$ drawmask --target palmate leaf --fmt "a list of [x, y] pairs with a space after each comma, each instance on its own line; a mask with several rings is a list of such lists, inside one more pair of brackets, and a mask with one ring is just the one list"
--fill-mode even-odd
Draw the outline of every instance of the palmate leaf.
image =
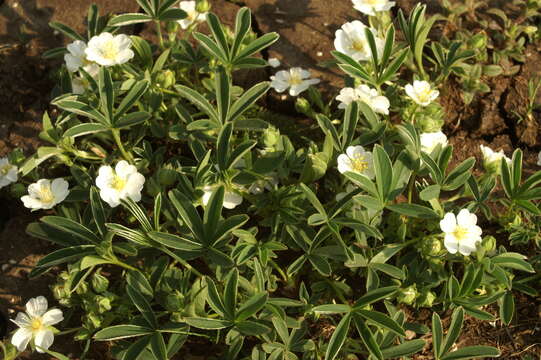
[[333, 360], [337, 357], [339, 352], [347, 338], [352, 317], [349, 313], [344, 316], [336, 327], [331, 338], [329, 342], [325, 356], [325, 360]]
[[131, 25], [135, 24], [148, 22], [152, 20], [152, 16], [147, 14], [135, 13], [128, 13], [124, 14], [118, 15], [110, 19], [107, 26], [115, 27], [119, 27]]

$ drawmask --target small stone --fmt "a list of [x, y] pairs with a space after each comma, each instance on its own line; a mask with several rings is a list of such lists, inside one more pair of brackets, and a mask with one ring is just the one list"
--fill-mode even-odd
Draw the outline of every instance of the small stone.
[[16, 261], [12, 259], [11, 258], [8, 262], [13, 265], [17, 264], [17, 261]]
[[316, 55], [319, 57], [322, 57], [323, 56], [323, 52], [319, 51], [318, 51]]
[[10, 265], [8, 264], [2, 264], [1, 269], [2, 272], [7, 272], [7, 271], [10, 267]]
[[415, 332], [410, 330], [406, 330], [405, 332], [406, 336], [406, 339], [410, 340], [416, 337], [416, 333]]

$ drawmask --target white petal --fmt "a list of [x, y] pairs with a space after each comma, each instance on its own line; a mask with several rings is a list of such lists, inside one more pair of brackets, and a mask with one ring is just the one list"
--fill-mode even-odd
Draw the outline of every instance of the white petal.
[[43, 296], [39, 296], [35, 298], [31, 298], [26, 304], [26, 311], [29, 316], [34, 318], [39, 317], [40, 317], [47, 311], [48, 305], [47, 299]]
[[470, 213], [468, 209], [462, 209], [457, 216], [457, 224], [463, 227], [469, 228], [475, 226], [477, 222], [477, 218], [475, 214]]
[[35, 346], [40, 347], [36, 350], [40, 353], [44, 353], [44, 351], [39, 348], [41, 348], [48, 350], [51, 345], [53, 344], [54, 340], [54, 335], [52, 331], [47, 329], [43, 330], [40, 330], [40, 331], [36, 333], [34, 340]]
[[100, 190], [100, 195], [101, 199], [106, 202], [109, 206], [113, 208], [119, 205], [120, 205], [120, 200], [118, 192], [113, 189], [105, 188]]
[[51, 326], [57, 324], [63, 320], [63, 314], [61, 310], [57, 309], [52, 309], [48, 311], [42, 316], [42, 321], [43, 325], [47, 326]]
[[308, 89], [310, 85], [306, 82], [304, 82], [298, 85], [291, 86], [289, 93], [292, 96], [297, 96], [301, 93]]
[[346, 154], [351, 158], [355, 158], [361, 156], [366, 156], [366, 152], [362, 146], [357, 146], [359, 145], [355, 146], [349, 146], [346, 150]]
[[460, 242], [458, 251], [463, 255], [468, 256], [472, 253], [476, 251], [476, 244], [482, 240], [479, 237], [478, 240], [474, 238], [472, 239], [465, 240]]
[[340, 173], [344, 173], [352, 170], [351, 162], [350, 158], [346, 155], [344, 154], [340, 154], [337, 159], [338, 169], [338, 170]]
[[235, 192], [226, 192], [224, 195], [224, 199], [223, 206], [227, 209], [232, 209], [241, 204], [243, 200], [243, 197], [239, 194]]
[[444, 245], [448, 251], [449, 253], [453, 254], [457, 253], [459, 246], [458, 242], [454, 235], [453, 235], [449, 233], [445, 235], [444, 241]]
[[269, 58], [268, 61], [269, 65], [274, 68], [276, 68], [280, 66], [280, 61], [276, 58]]
[[30, 326], [32, 321], [28, 315], [22, 312], [19, 312], [14, 320], [12, 319], [11, 321], [17, 325], [19, 327], [26, 327]]
[[455, 231], [457, 224], [455, 215], [452, 213], [446, 213], [444, 217], [440, 222], [440, 226], [441, 230], [445, 233], [451, 233]]
[[32, 331], [29, 329], [25, 328], [21, 328], [16, 331], [12, 337], [11, 342], [11, 344], [15, 346], [19, 352], [21, 352], [25, 350], [28, 344], [32, 338]]

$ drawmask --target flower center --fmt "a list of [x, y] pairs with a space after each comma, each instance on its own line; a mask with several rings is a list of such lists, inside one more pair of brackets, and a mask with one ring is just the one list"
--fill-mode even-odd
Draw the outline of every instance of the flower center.
[[5, 166], [0, 167], [0, 175], [2, 176], [6, 176], [11, 169], [12, 167], [12, 165], [8, 163], [9, 164], [3, 165]]
[[365, 171], [368, 167], [368, 163], [363, 155], [356, 155], [352, 158], [350, 158], [352, 167], [355, 172], [359, 172], [360, 173]]
[[122, 178], [117, 175], [114, 175], [113, 179], [111, 181], [110, 186], [114, 189], [118, 191], [120, 191], [124, 188], [126, 184], [126, 180]]
[[454, 231], [453, 234], [454, 236], [457, 240], [459, 242], [466, 237], [469, 232], [467, 228], [459, 226], [457, 226]]
[[115, 45], [115, 44], [112, 40], [105, 43], [102, 48], [101, 51], [102, 56], [106, 59], [113, 60], [117, 57], [118, 53], [118, 49]]
[[433, 91], [429, 88], [423, 88], [418, 94], [419, 100], [422, 102], [426, 102], [430, 101], [430, 96], [432, 92]]
[[41, 329], [43, 324], [42, 325], [42, 320], [38, 318], [34, 318], [31, 323], [31, 327], [32, 331], [37, 331]]
[[380, 1], [380, 0], [365, 0], [368, 5], [373, 5], [371, 6], [378, 5]]
[[364, 44], [362, 40], [360, 39], [355, 39], [352, 41], [351, 48], [355, 51], [360, 52], [364, 50]]
[[46, 203], [52, 203], [54, 200], [54, 196], [51, 190], [50, 186], [41, 186], [39, 193], [39, 198], [41, 202]]
[[292, 74], [289, 80], [290, 85], [293, 86], [300, 85], [303, 81], [300, 75], [294, 74], [293, 76]]

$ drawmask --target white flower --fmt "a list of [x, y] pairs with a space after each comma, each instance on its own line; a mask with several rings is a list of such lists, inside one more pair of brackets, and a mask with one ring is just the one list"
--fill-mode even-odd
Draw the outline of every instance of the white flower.
[[420, 136], [421, 150], [427, 153], [427, 154], [431, 154], [440, 143], [442, 147], [447, 146], [447, 136], [441, 131], [437, 131], [439, 132], [422, 133]]
[[354, 101], [361, 101], [365, 103], [372, 108], [373, 112], [384, 114], [389, 114], [389, 110], [390, 104], [389, 100], [384, 96], [380, 95], [376, 89], [373, 89], [366, 85], [361, 85], [356, 88], [346, 88], [342, 89], [336, 99], [341, 102], [338, 107], [341, 109], [345, 109], [348, 105]]
[[132, 45], [131, 39], [127, 35], [121, 34], [115, 36], [107, 32], [105, 32], [91, 38], [85, 51], [88, 61], [93, 61], [102, 66], [110, 66], [123, 64], [134, 58], [134, 52], [130, 49]]
[[281, 62], [276, 58], [269, 58], [268, 61], [268, 63], [271, 67], [276, 68], [280, 66]]
[[482, 145], [480, 145], [480, 147], [485, 165], [485, 167], [489, 167], [494, 164], [498, 169], [501, 163], [501, 159], [505, 159], [505, 160], [509, 166], [511, 163], [511, 159], [506, 156], [502, 148], [498, 153], [494, 151], [490, 148], [486, 146]]
[[[224, 198], [223, 205], [226, 209], [233, 209], [237, 206], [241, 204], [243, 200], [242, 196], [236, 192], [228, 190], [226, 190], [224, 194]], [[202, 197], [202, 202], [204, 206], [208, 206], [207, 205], [216, 187], [211, 186], [205, 186], [203, 189], [204, 193]]]
[[[78, 95], [85, 93], [83, 92], [91, 86], [87, 78], [81, 74], [81, 76], [73, 76], [71, 86], [72, 84], [72, 93]], [[94, 79], [98, 80], [100, 66], [94, 63], [90, 63], [82, 68], [84, 71]]]
[[85, 51], [87, 48], [85, 41], [77, 40], [67, 45], [68, 54], [67, 52], [64, 56], [64, 59], [66, 63], [67, 69], [71, 72], [76, 72], [80, 67], [84, 66], [88, 64], [87, 57]]
[[439, 91], [432, 89], [430, 83], [424, 81], [414, 80], [413, 85], [408, 83], [405, 87], [406, 94], [416, 103], [422, 106], [427, 106], [439, 96]]
[[455, 218], [454, 213], [447, 213], [440, 222], [440, 228], [445, 233], [444, 244], [446, 248], [451, 254], [455, 254], [457, 251], [466, 256], [470, 255], [474, 251], [476, 250], [476, 244], [481, 242], [481, 237], [482, 231], [480, 227], [476, 225], [477, 221], [476, 215], [471, 213], [466, 209], [462, 209]]
[[187, 18], [178, 21], [182, 29], [186, 29], [190, 27], [194, 23], [202, 22], [205, 21], [207, 13], [199, 13], [196, 8], [196, 1], [181, 1], [179, 5], [180, 9], [184, 10], [187, 14]]
[[47, 349], [53, 344], [54, 336], [52, 326], [62, 321], [63, 317], [62, 311], [58, 309], [52, 309], [48, 310], [48, 303], [46, 297], [41, 296], [30, 299], [26, 304], [26, 313], [18, 312], [16, 319], [11, 321], [15, 323], [19, 328], [14, 334], [11, 340], [12, 345], [16, 347], [19, 352], [24, 351], [32, 339], [38, 348], [37, 350], [40, 354], [45, 352], [39, 348]]
[[289, 88], [289, 94], [292, 96], [297, 96], [301, 93], [307, 89], [312, 85], [318, 84], [321, 81], [318, 79], [311, 79], [311, 73], [307, 70], [305, 70], [299, 67], [293, 67], [289, 71], [285, 70], [278, 71], [275, 75], [270, 77], [271, 81], [271, 87], [275, 89], [277, 92], [281, 93]]
[[344, 173], [349, 171], [358, 173], [366, 176], [372, 180], [375, 176], [373, 162], [372, 153], [364, 150], [363, 146], [349, 146], [346, 150], [346, 154], [339, 154], [337, 161], [338, 165], [338, 169], [340, 173]]
[[122, 160], [117, 163], [114, 170], [111, 166], [102, 166], [99, 168], [98, 175], [96, 179], [96, 184], [100, 191], [100, 197], [112, 207], [118, 206], [122, 200], [130, 199], [136, 202], [141, 201], [141, 194], [145, 181], [145, 177], [137, 171], [137, 168], [124, 160]]
[[540, 166], [541, 166], [541, 150], [538, 155], [537, 165]]
[[[366, 27], [361, 21], [355, 20], [356, 21], [346, 23], [342, 25], [341, 29], [337, 30], [335, 34], [334, 46], [336, 50], [349, 56], [358, 61], [365, 61], [371, 59], [371, 51], [365, 32]], [[376, 32], [372, 29], [370, 29], [374, 35], [378, 54], [382, 53], [382, 51], [384, 44], [384, 40], [378, 37]]]
[[253, 183], [252, 183], [248, 189], [248, 191], [252, 194], [257, 195], [263, 193], [265, 190], [272, 191], [275, 186], [279, 183], [277, 175], [274, 173], [272, 174], [271, 174], [269, 178], [265, 179], [257, 180]]
[[18, 179], [18, 168], [10, 163], [8, 158], [4, 157], [5, 158], [0, 158], [0, 189], [8, 185], [17, 181]]
[[42, 209], [50, 209], [65, 199], [70, 192], [68, 188], [69, 186], [68, 182], [61, 178], [58, 178], [53, 180], [41, 179], [34, 183], [28, 186], [28, 195], [21, 197], [25, 207], [35, 210]]
[[355, 9], [367, 15], [371, 16], [375, 16], [377, 12], [390, 10], [395, 4], [395, 2], [386, 0], [352, 0]]

